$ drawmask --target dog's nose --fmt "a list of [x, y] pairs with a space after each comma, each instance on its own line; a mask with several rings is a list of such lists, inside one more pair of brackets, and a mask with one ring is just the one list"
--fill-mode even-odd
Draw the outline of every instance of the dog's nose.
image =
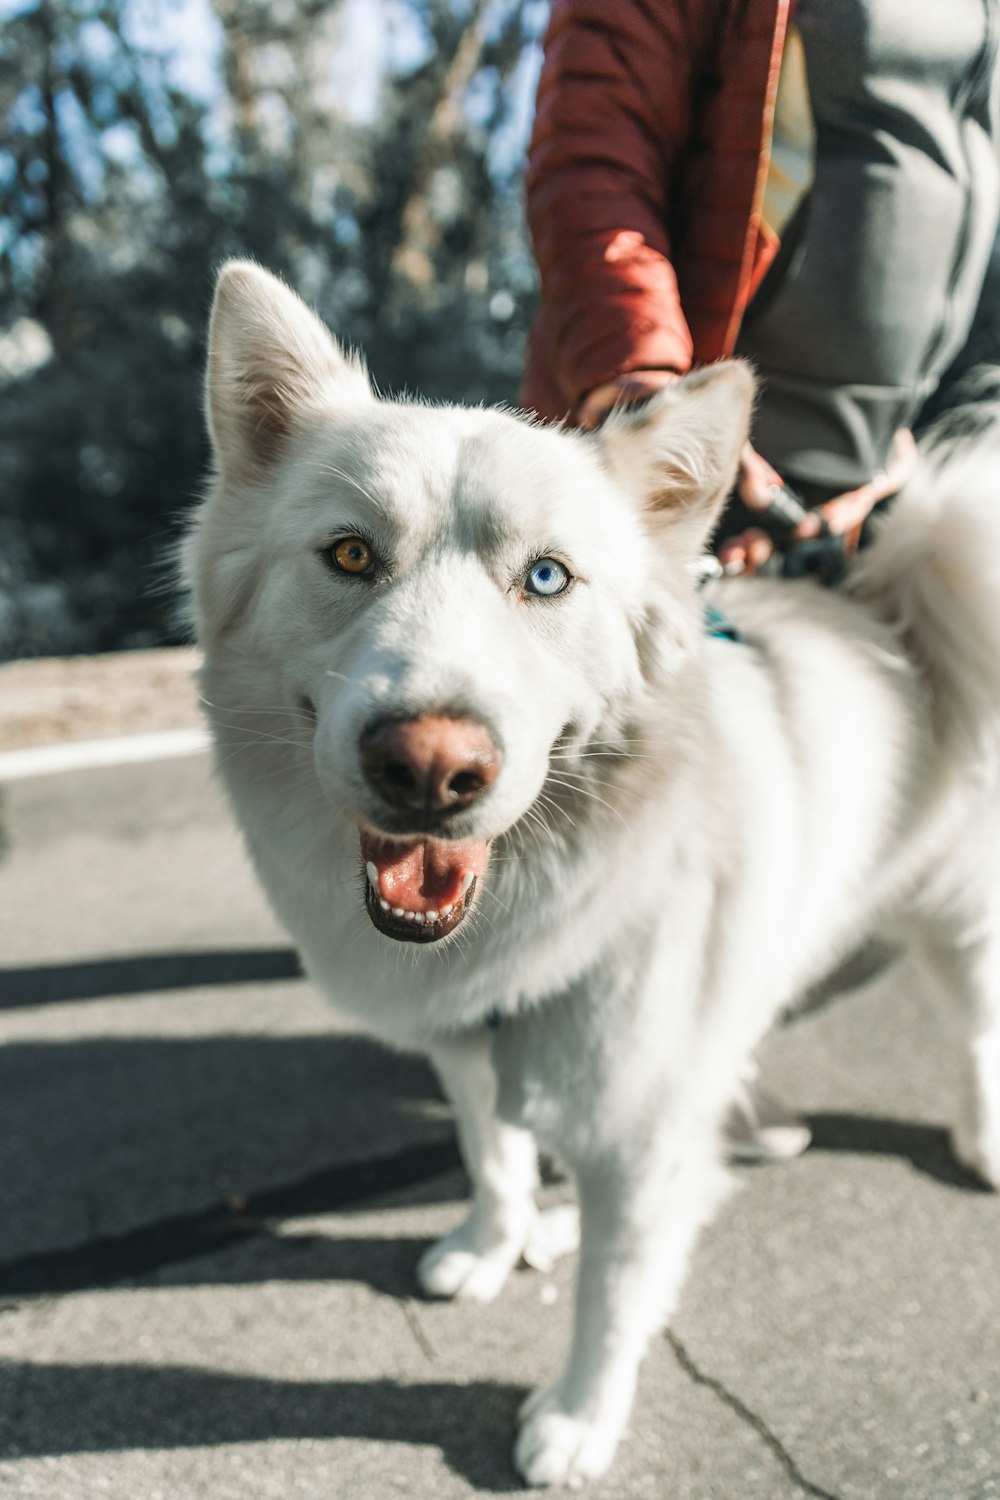
[[442, 813], [460, 810], [473, 802], [497, 779], [503, 757], [485, 726], [471, 719], [440, 716], [426, 716], [407, 719], [380, 721], [362, 732], [360, 747], [361, 767], [368, 781], [388, 804], [397, 808]]

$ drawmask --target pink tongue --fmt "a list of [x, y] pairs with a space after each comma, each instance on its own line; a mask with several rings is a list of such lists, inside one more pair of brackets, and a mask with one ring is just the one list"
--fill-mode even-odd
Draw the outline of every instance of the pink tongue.
[[412, 843], [384, 840], [362, 831], [360, 840], [362, 860], [377, 867], [380, 895], [391, 905], [414, 911], [423, 912], [455, 904], [463, 894], [462, 888], [467, 875], [480, 876], [485, 869], [488, 855], [487, 841], [459, 843], [436, 839], [427, 839]]

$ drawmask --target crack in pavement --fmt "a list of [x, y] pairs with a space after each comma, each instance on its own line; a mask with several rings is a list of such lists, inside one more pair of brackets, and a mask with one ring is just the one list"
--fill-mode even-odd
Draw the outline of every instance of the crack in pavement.
[[791, 1481], [806, 1495], [816, 1500], [840, 1500], [837, 1496], [806, 1478], [802, 1473], [782, 1442], [762, 1418], [753, 1411], [718, 1379], [706, 1373], [699, 1368], [678, 1335], [668, 1329], [665, 1336], [682, 1371], [694, 1382], [712, 1391], [740, 1420], [757, 1434], [773, 1454]]
[[422, 1324], [417, 1307], [411, 1298], [403, 1298], [398, 1300], [402, 1313], [415, 1342], [428, 1363], [434, 1363], [437, 1357], [435, 1349]]

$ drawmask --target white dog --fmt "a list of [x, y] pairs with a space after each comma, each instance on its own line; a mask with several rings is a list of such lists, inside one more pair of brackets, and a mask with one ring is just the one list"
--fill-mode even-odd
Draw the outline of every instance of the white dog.
[[565, 1223], [547, 1224], [534, 1206], [536, 1138], [572, 1168], [582, 1216], [575, 1322], [566, 1365], [525, 1407], [514, 1460], [528, 1482], [556, 1485], [602, 1474], [619, 1444], [645, 1344], [674, 1308], [696, 1236], [725, 1194], [719, 1126], [771, 1019], [877, 926], [901, 920], [948, 992], [947, 1014], [966, 1066], [952, 1139], [961, 1160], [1000, 1187], [1000, 886], [997, 779], [1000, 762], [1000, 470], [980, 460], [914, 481], [854, 575], [849, 597], [802, 584], [743, 582], [723, 587], [744, 641], [712, 638], [690, 575], [732, 483], [753, 397], [749, 371], [731, 362], [696, 374], [590, 436], [544, 427], [510, 413], [376, 400], [364, 371], [287, 288], [251, 263], [223, 268], [212, 318], [206, 399], [217, 470], [185, 549], [219, 765], [262, 881], [315, 979], [336, 1004], [389, 1042], [429, 1054], [453, 1103], [474, 1194], [468, 1219], [422, 1258], [418, 1276], [433, 1295], [493, 1298], [523, 1253], [566, 1247]]

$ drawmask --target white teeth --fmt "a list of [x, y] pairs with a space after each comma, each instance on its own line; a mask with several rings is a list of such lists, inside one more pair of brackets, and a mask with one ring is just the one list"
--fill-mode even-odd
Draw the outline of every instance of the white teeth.
[[[392, 905], [381, 895], [377, 882], [378, 872], [374, 864], [368, 863], [366, 870], [381, 909], [396, 918], [422, 925], [432, 925], [447, 919], [455, 910], [459, 903], [455, 902], [436, 910], [432, 909], [425, 912], [415, 911]], [[463, 892], [467, 891], [474, 877], [470, 873], [464, 881]]]
[[474, 879], [474, 874], [470, 871], [465, 873], [460, 892], [461, 898], [466, 895]]
[[379, 876], [377, 867], [370, 860], [365, 866], [368, 879], [372, 887], [376, 894], [380, 894], [379, 887]]

